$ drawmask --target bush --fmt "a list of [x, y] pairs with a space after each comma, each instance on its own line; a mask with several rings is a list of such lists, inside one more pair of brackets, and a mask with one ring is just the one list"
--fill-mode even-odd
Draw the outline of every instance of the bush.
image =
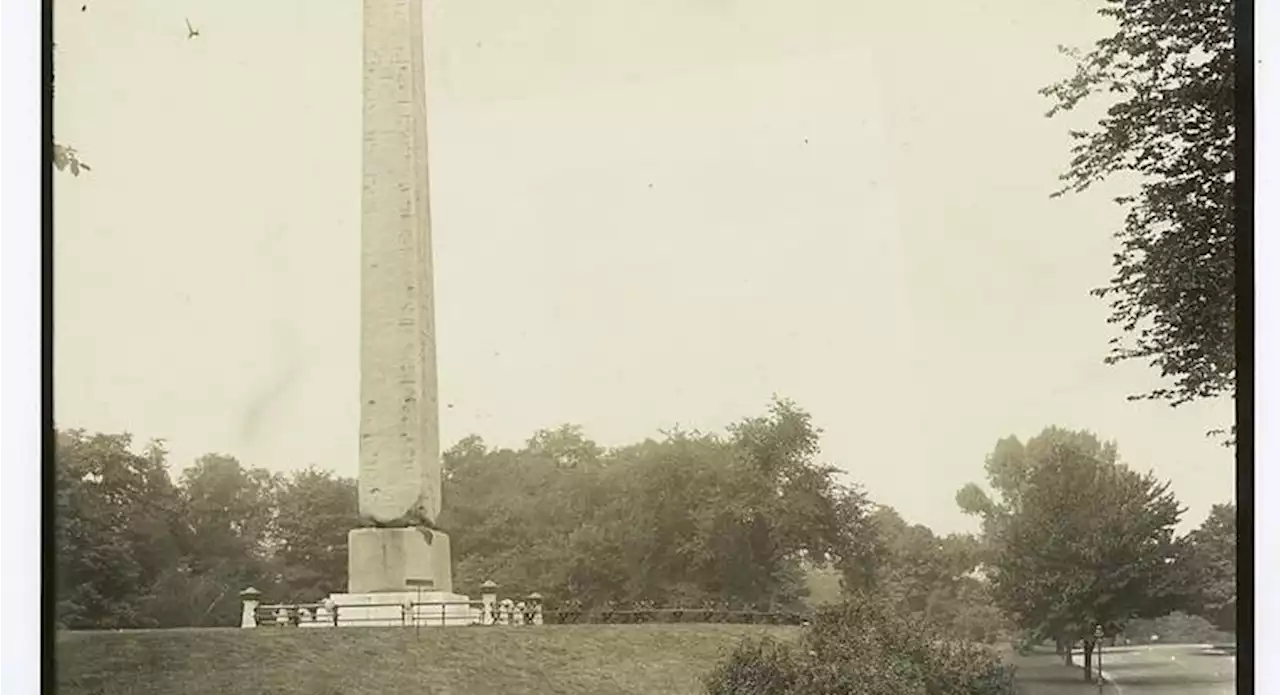
[[789, 645], [767, 637], [745, 639], [704, 681], [708, 691], [713, 694], [767, 695], [799, 692], [794, 689], [800, 678], [802, 665], [794, 649]]
[[744, 642], [703, 681], [710, 695], [1010, 695], [1014, 692], [1012, 671], [987, 646], [941, 638], [924, 624], [898, 615], [878, 602], [857, 599], [819, 611], [797, 647], [765, 639]]

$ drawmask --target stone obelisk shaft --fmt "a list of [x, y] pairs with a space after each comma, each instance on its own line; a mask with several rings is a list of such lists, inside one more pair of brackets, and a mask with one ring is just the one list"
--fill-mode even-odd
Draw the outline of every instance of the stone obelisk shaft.
[[363, 158], [360, 381], [359, 510], [362, 516], [380, 525], [403, 526], [434, 522], [440, 511], [441, 474], [438, 415], [433, 276], [429, 211], [422, 0], [363, 0]]

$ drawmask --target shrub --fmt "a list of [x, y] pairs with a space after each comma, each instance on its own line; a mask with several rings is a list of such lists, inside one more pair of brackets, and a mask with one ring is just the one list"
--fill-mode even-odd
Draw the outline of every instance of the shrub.
[[744, 642], [704, 680], [709, 695], [1009, 695], [1014, 693], [1012, 671], [986, 646], [942, 638], [920, 621], [900, 616], [879, 603], [863, 598], [820, 610], [797, 646], [760, 639]]
[[746, 639], [721, 663], [704, 680], [708, 692], [713, 694], [768, 695], [798, 692], [794, 689], [800, 678], [801, 665], [794, 648], [767, 636]]

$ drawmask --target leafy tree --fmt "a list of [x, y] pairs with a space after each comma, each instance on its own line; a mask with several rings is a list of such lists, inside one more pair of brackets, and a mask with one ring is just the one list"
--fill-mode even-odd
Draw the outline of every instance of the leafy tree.
[[1202, 525], [1189, 535], [1186, 560], [1191, 590], [1190, 612], [1205, 618], [1221, 631], [1234, 632], [1236, 628], [1237, 594], [1236, 561], [1237, 528], [1235, 503], [1215, 505]]
[[283, 578], [271, 568], [272, 546], [276, 540], [272, 534], [276, 514], [274, 504], [280, 478], [260, 469], [246, 469], [233, 457], [217, 454], [208, 454], [183, 471], [180, 481], [181, 495], [184, 510], [182, 536], [187, 560], [186, 571], [205, 585], [215, 587], [214, 597], [200, 614], [189, 617], [192, 625], [234, 625], [239, 612], [239, 590], [252, 584], [265, 592]]
[[[526, 592], [536, 590], [546, 595], [562, 584], [568, 539], [588, 524], [588, 509], [599, 500], [590, 488], [599, 471], [594, 467], [579, 467], [544, 447], [545, 439], [536, 435], [523, 450], [489, 449], [479, 437], [467, 437], [443, 455], [445, 476], [440, 527], [451, 534], [455, 560], [455, 585], [475, 586], [487, 579], [493, 579], [509, 591]], [[577, 451], [595, 448], [587, 442], [575, 446]]]
[[69, 170], [73, 176], [79, 176], [82, 171], [91, 171], [91, 167], [81, 159], [79, 153], [73, 148], [69, 146], [55, 142], [52, 146], [52, 160], [55, 167], [60, 171]]
[[733, 444], [759, 483], [756, 492], [760, 505], [754, 512], [772, 525], [786, 557], [831, 564], [840, 571], [847, 590], [866, 588], [874, 582], [875, 565], [880, 549], [879, 539], [870, 516], [872, 504], [861, 488], [838, 483], [839, 468], [816, 461], [821, 430], [813, 426], [809, 415], [789, 400], [775, 400], [766, 416], [748, 419], [730, 428]]
[[[537, 590], [556, 603], [575, 599], [588, 608], [639, 602], [691, 606], [710, 603], [780, 608], [795, 608], [806, 592], [805, 570], [814, 566], [834, 568], [844, 589], [871, 587], [880, 540], [869, 517], [870, 503], [859, 489], [838, 483], [835, 469], [817, 462], [819, 434], [804, 413], [788, 402], [776, 402], [766, 415], [741, 421], [725, 435], [679, 432], [609, 451], [570, 425], [536, 433], [521, 449], [491, 449], [478, 437], [467, 437], [444, 454], [444, 507], [439, 525], [452, 536], [459, 589], [494, 578], [509, 596]], [[250, 583], [277, 601], [313, 601], [345, 585], [347, 532], [359, 525], [354, 482], [311, 468], [286, 478], [244, 466], [228, 455], [206, 455], [182, 472], [177, 485], [169, 481], [159, 447], [144, 456], [129, 452], [129, 438], [73, 433], [59, 455], [59, 596], [64, 624], [76, 627], [233, 625], [239, 612], [238, 591]]]
[[1148, 474], [1138, 474], [1119, 462], [1115, 443], [1103, 443], [1090, 433], [1049, 428], [1023, 446], [1014, 438], [1001, 440], [985, 466], [995, 499], [972, 483], [961, 490], [956, 499], [966, 511], [980, 515], [992, 581], [992, 598], [1020, 628], [1067, 645], [1084, 638], [1086, 677], [1092, 651], [1091, 633], [1095, 623], [1115, 635], [1129, 618], [1165, 615], [1179, 605], [1185, 590], [1173, 565], [1180, 551], [1173, 533], [1182, 511], [1167, 484]]
[[179, 511], [178, 495], [166, 472], [166, 452], [160, 442], [151, 442], [142, 453], [134, 452], [130, 435], [88, 434], [81, 430], [55, 432], [54, 469], [56, 614], [59, 624], [68, 627], [120, 628], [157, 626], [159, 622], [147, 609], [148, 590], [177, 559], [181, 551], [173, 533]]
[[582, 467], [597, 464], [604, 453], [604, 449], [584, 436], [581, 426], [565, 424], [554, 430], [539, 430], [527, 443], [526, 449], [532, 456], [548, 459], [558, 467]]
[[815, 463], [818, 435], [805, 414], [787, 402], [777, 402], [767, 415], [738, 422], [726, 436], [676, 431], [655, 439], [607, 452], [570, 425], [535, 434], [522, 450], [491, 450], [478, 438], [467, 438], [445, 453], [445, 505], [440, 524], [453, 534], [459, 584], [470, 585], [491, 578], [513, 592], [538, 591], [555, 601], [572, 599], [590, 607], [613, 602], [694, 605], [710, 602], [793, 607], [805, 592], [804, 566], [818, 564], [836, 566], [847, 582], [868, 582], [875, 538], [867, 515], [869, 503], [860, 491], [836, 483], [834, 468]]
[[994, 641], [1003, 630], [1003, 617], [991, 606], [990, 587], [978, 571], [981, 555], [977, 540], [970, 535], [956, 534], [940, 537], [923, 525], [909, 525], [892, 507], [880, 506], [873, 515], [884, 545], [875, 583], [881, 596], [899, 612], [920, 618], [957, 637], [984, 642]]
[[357, 488], [355, 479], [337, 477], [330, 472], [309, 468], [297, 472], [281, 483], [275, 493], [274, 507], [276, 513], [273, 526], [274, 546], [273, 558], [281, 574], [281, 600], [304, 602], [315, 601], [332, 593], [346, 591], [348, 569], [348, 533], [360, 525]]
[[1071, 132], [1075, 142], [1063, 192], [1083, 190], [1118, 173], [1136, 174], [1140, 182], [1137, 193], [1117, 199], [1127, 212], [1110, 284], [1093, 292], [1111, 301], [1111, 322], [1122, 328], [1107, 361], [1148, 360], [1172, 383], [1135, 398], [1163, 399], [1175, 404], [1235, 392], [1235, 227], [1234, 0], [1108, 0], [1100, 13], [1116, 21], [1116, 33], [1098, 41], [1090, 52], [1066, 51], [1078, 60], [1075, 74], [1041, 91], [1055, 102], [1049, 116], [1072, 110], [1089, 97], [1104, 95], [1114, 101], [1093, 129]]

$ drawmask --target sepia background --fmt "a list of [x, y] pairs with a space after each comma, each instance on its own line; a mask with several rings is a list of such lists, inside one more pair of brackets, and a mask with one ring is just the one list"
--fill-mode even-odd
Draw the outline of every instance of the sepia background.
[[[866, 4], [829, 0], [564, 0], [537, 4], [514, 0], [428, 2], [429, 116], [443, 445], [475, 432], [492, 445], [519, 445], [538, 428], [577, 422], [602, 445], [628, 443], [672, 426], [713, 430], [765, 407], [773, 393], [796, 400], [824, 430], [824, 458], [850, 472], [877, 500], [940, 532], [976, 528], [953, 503], [955, 489], [982, 476], [983, 459], [1001, 435], [1031, 436], [1046, 424], [1102, 429], [1136, 469], [1155, 468], [1190, 509], [1181, 528], [1197, 527], [1214, 503], [1233, 498], [1233, 453], [1204, 432], [1233, 422], [1229, 403], [1131, 403], [1123, 397], [1155, 387], [1158, 375], [1138, 363], [1107, 367], [1107, 307], [1087, 290], [1107, 283], [1120, 211], [1103, 190], [1051, 201], [1069, 144], [1064, 123], [1041, 118], [1050, 103], [1035, 91], [1073, 69], [1053, 45], [1086, 46], [1108, 29], [1092, 5], [1076, 1]], [[56, 178], [55, 389], [57, 425], [167, 439], [177, 468], [212, 450], [279, 472], [314, 464], [350, 476], [357, 470], [360, 150], [360, 4], [305, 0], [56, 3], [57, 79], [56, 132], [94, 167], [90, 176]], [[189, 40], [184, 18], [201, 32]]]

